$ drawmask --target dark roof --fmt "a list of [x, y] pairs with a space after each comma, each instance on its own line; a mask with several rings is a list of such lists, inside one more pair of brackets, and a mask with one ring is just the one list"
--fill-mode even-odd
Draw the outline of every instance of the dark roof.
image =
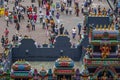
[[104, 26], [104, 25], [108, 26], [110, 24], [110, 20], [109, 17], [88, 17], [87, 23], [87, 27], [88, 26], [93, 24], [95, 28], [96, 25], [100, 26], [100, 25]]

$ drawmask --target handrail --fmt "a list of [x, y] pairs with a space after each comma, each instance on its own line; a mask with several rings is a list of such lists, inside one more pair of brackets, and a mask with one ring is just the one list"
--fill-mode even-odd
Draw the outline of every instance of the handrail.
[[107, 0], [108, 4], [113, 11], [115, 10], [113, 8], [109, 1], [111, 0]]

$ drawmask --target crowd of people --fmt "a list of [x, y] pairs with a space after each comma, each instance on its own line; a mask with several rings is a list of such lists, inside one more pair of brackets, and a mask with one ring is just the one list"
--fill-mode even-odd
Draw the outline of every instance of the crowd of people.
[[[61, 15], [69, 15], [69, 16], [73, 15], [79, 17], [80, 13], [83, 13], [82, 9], [80, 7], [79, 2], [78, 4], [77, 0], [62, 0], [59, 2], [54, 3], [53, 0], [47, 1], [48, 0], [31, 0], [31, 5], [29, 6], [22, 5], [21, 2], [24, 2], [24, 0], [5, 0], [4, 6], [3, 4], [1, 7], [2, 8], [4, 8], [4, 15], [0, 15], [2, 16], [6, 17], [5, 18], [7, 29], [6, 27], [3, 36], [2, 34], [1, 42], [3, 47], [7, 47], [5, 46], [12, 43], [12, 45], [15, 44], [19, 44], [19, 43], [24, 35], [20, 32], [21, 26], [22, 21], [23, 21], [27, 20], [26, 27], [26, 31], [30, 32], [35, 31], [36, 31], [36, 25], [38, 22], [41, 26], [42, 25], [43, 30], [47, 33], [46, 34], [49, 38], [49, 43], [53, 45], [56, 37], [59, 35], [68, 35], [66, 36], [72, 35], [72, 39], [76, 39], [76, 35], [80, 36], [79, 37], [80, 40], [81, 38], [81, 31], [83, 27], [81, 26], [84, 26], [80, 23], [76, 24], [76, 27], [72, 26], [74, 27], [69, 32], [67, 29], [61, 21]], [[108, 10], [105, 8], [101, 9], [101, 6], [95, 7], [97, 8], [92, 8], [91, 6], [87, 6], [88, 10], [89, 8], [89, 13], [100, 14], [100, 13], [106, 15], [110, 15], [112, 13], [111, 9], [108, 9]], [[8, 28], [11, 24], [14, 24], [15, 28], [17, 32], [17, 33], [14, 34], [12, 40], [9, 40], [9, 34], [10, 32]], [[7, 4], [14, 4], [14, 5], [11, 12]], [[37, 2], [38, 1], [38, 6], [37, 6], [33, 4]], [[44, 12], [45, 10], [45, 14]]]
[[[33, 4], [30, 6], [25, 6], [19, 3], [24, 2], [24, 0], [14, 0], [10, 1], [10, 2], [14, 3], [14, 6], [12, 11], [10, 11], [9, 7], [5, 4], [9, 4], [9, 0], [5, 0], [4, 9], [5, 9], [4, 11], [4, 15], [6, 22], [6, 26], [9, 27], [10, 24], [15, 24], [15, 28], [17, 32], [17, 34], [13, 35], [13, 38], [16, 37], [18, 41], [18, 36], [21, 36], [20, 29], [21, 29], [21, 25], [20, 24], [22, 20], [26, 20], [27, 18], [28, 22], [26, 24], [26, 30], [27, 28], [28, 32], [35, 31], [36, 29], [36, 24], [38, 23], [42, 24], [42, 28], [46, 30], [47, 34], [47, 36], [51, 37], [49, 39], [49, 40], [51, 44], [54, 44], [54, 40], [57, 35], [69, 35], [69, 34], [68, 30], [64, 28], [64, 24], [61, 23], [60, 18], [61, 14], [71, 15], [74, 14], [77, 16], [79, 16], [79, 4], [76, 2], [74, 2], [75, 9], [75, 13], [73, 13], [73, 9], [72, 5], [73, 1], [71, 0], [66, 1], [64, 0], [60, 2], [55, 4], [52, 0], [51, 1], [43, 0], [41, 1], [43, 2], [39, 2], [39, 7], [38, 7]], [[5, 44], [10, 44], [8, 43], [11, 41], [8, 41], [5, 43], [6, 42], [6, 38], [8, 40], [9, 33], [9, 31], [7, 27], [4, 32], [4, 36], [3, 34], [1, 41], [3, 46], [4, 42]], [[72, 30], [72, 35], [73, 37], [71, 38], [75, 39], [76, 33], [77, 31], [75, 27]], [[31, 0], [31, 3], [35, 3], [37, 1], [35, 0]], [[44, 9], [46, 14], [44, 14], [43, 9]], [[14, 42], [14, 38], [12, 41], [13, 42]], [[79, 26], [81, 26], [80, 23]], [[79, 33], [80, 35], [80, 30]]]
[[[17, 46], [19, 45], [21, 40], [26, 37], [28, 37], [28, 35], [22, 35], [22, 33], [20, 32], [22, 25], [20, 24], [26, 20], [27, 20], [26, 27], [26, 32], [35, 32], [36, 30], [36, 24], [38, 24], [42, 25], [42, 29], [46, 32], [46, 36], [50, 38], [48, 40], [50, 45], [54, 45], [55, 41], [55, 38], [59, 35], [64, 35], [68, 36], [72, 35], [72, 39], [75, 40], [77, 35], [79, 36], [79, 40], [81, 40], [81, 35], [85, 34], [87, 32], [82, 33], [81, 31], [84, 29], [85, 31], [86, 26], [81, 24], [81, 23], [76, 24], [76, 26], [72, 26], [74, 27], [69, 32], [68, 30], [62, 22], [61, 19], [61, 15], [72, 16], [79, 17], [81, 12], [82, 14], [84, 9], [84, 8], [81, 9], [79, 4], [80, 3], [76, 2], [80, 0], [60, 0], [60, 2], [58, 2], [54, 3], [53, 0], [48, 0], [50, 1], [44, 0], [31, 0], [31, 4], [30, 6], [26, 6], [22, 4], [21, 3], [21, 2], [25, 2], [25, 0], [1, 0], [0, 9], [0, 16], [5, 18], [6, 24], [5, 30], [2, 32], [5, 34], [2, 34], [1, 43], [4, 50], [5, 56], [5, 57], [8, 55], [9, 51], [12, 47]], [[115, 17], [112, 15], [113, 13], [114, 12], [110, 9], [102, 8], [100, 5], [96, 7], [91, 7], [90, 4], [89, 5], [85, 5], [83, 6], [89, 9], [88, 14], [93, 13], [96, 15], [96, 14], [100, 14], [110, 16], [115, 18], [113, 19], [113, 23], [114, 23], [116, 27], [119, 27], [120, 19], [119, 17]], [[11, 24], [13, 25], [15, 26], [13, 26], [16, 30], [13, 36], [11, 41], [9, 37], [10, 33], [9, 28]], [[14, 4], [13, 8], [12, 6], [12, 12], [10, 9], [8, 5], [9, 4]], [[38, 2], [38, 6], [33, 4], [37, 2]], [[3, 63], [4, 62], [8, 59], [3, 59]], [[101, 1], [103, 0], [99, 0], [97, 1]], [[75, 43], [72, 44], [75, 45]], [[45, 10], [45, 14], [44, 12]], [[36, 42], [35, 44], [37, 44]], [[2, 2], [3, 1], [5, 2]]]
[[[25, 1], [23, 0], [1, 0], [0, 3], [0, 14], [1, 18], [4, 18], [6, 23], [6, 26], [3, 32], [1, 39], [1, 46], [2, 46], [4, 51], [0, 62], [7, 63], [9, 60], [7, 56], [9, 55], [9, 51], [10, 51], [12, 47], [21, 45], [20, 44], [20, 41], [24, 38], [29, 36], [25, 35], [22, 35], [21, 30], [22, 25], [20, 24], [24, 21], [27, 20], [26, 27], [26, 31], [30, 32], [34, 31], [35, 33], [36, 29], [36, 25], [38, 22], [41, 26], [42, 25], [43, 30], [47, 32], [46, 33], [47, 37], [49, 37], [49, 44], [53, 45], [55, 41], [55, 38], [59, 35], [70, 35], [69, 31], [65, 28], [63, 23], [61, 23], [60, 18], [62, 14], [70, 15], [74, 15], [79, 16], [80, 11], [78, 3], [73, 3], [75, 4], [75, 8], [72, 7], [72, 5], [73, 1], [71, 0], [66, 1], [64, 0], [55, 4], [52, 0], [50, 0], [50, 2], [46, 0], [38, 0], [38, 5], [39, 6], [37, 6], [33, 4], [37, 2], [36, 0], [31, 0], [31, 6], [26, 6], [20, 3]], [[11, 24], [15, 29], [16, 30], [15, 32], [12, 37], [11, 39], [10, 37], [10, 33], [9, 27], [11, 27]], [[77, 30], [74, 26], [72, 30], [72, 33], [70, 33], [74, 36], [71, 38], [75, 39]], [[12, 10], [10, 10], [9, 4], [14, 4], [14, 7], [13, 5]], [[79, 24], [79, 28], [81, 28], [81, 24]], [[75, 11], [75, 13], [73, 13], [73, 8]], [[44, 10], [45, 12], [47, 14], [44, 14]], [[3, 66], [5, 66], [4, 64]], [[79, 33], [80, 35], [80, 32]]]

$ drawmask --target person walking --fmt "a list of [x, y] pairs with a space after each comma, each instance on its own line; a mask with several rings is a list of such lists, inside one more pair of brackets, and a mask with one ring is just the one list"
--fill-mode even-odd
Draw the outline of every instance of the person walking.
[[79, 12], [80, 12], [79, 8], [76, 8], [76, 16], [78, 17], [79, 16]]
[[63, 25], [62, 23], [59, 29], [60, 33], [60, 35], [63, 35], [64, 29]]
[[75, 26], [72, 30], [72, 38], [75, 39], [76, 35], [76, 30]]
[[10, 31], [6, 28], [4, 32], [5, 33], [5, 37], [8, 37], [9, 32]]
[[34, 20], [35, 24], [37, 20], [37, 15], [36, 12], [33, 16]]
[[58, 30], [59, 32], [58, 25], [56, 25], [55, 30], [55, 35], [58, 35]]
[[45, 29], [45, 24], [46, 26], [45, 20], [44, 18], [42, 21], [42, 28]]
[[35, 31], [35, 24], [34, 20], [31, 20], [32, 30]]
[[60, 22], [60, 18], [59, 20], [60, 16], [60, 13], [57, 12], [56, 17], [57, 23], [59, 26]]
[[17, 15], [16, 13], [14, 16], [14, 23], [17, 23], [18, 22]]
[[60, 13], [57, 12], [56, 17], [56, 19], [59, 19], [60, 17]]
[[39, 14], [40, 23], [44, 22], [43, 21], [43, 19], [44, 15], [42, 11], [40, 11]]
[[18, 33], [19, 33], [20, 28], [20, 24], [18, 23], [17, 22], [15, 27]]
[[79, 22], [77, 26], [78, 28], [78, 35], [80, 35], [81, 31], [81, 24]]
[[64, 33], [64, 35], [67, 35], [68, 37], [69, 33], [67, 29], [66, 29]]
[[19, 11], [18, 17], [18, 21], [21, 22], [21, 13]]
[[28, 23], [26, 27], [28, 30], [29, 33], [31, 30], [31, 25], [29, 20], [28, 19]]
[[13, 21], [13, 15], [10, 13], [8, 17], [9, 19], [9, 21], [12, 25]]
[[4, 47], [5, 39], [4, 35], [2, 35], [1, 41], [2, 47]]
[[7, 27], [9, 27], [9, 20], [8, 16], [5, 16], [6, 24]]
[[69, 7], [69, 13], [71, 16], [72, 12], [72, 7]]
[[69, 9], [66, 5], [65, 12], [66, 10], [66, 15], [68, 15]]

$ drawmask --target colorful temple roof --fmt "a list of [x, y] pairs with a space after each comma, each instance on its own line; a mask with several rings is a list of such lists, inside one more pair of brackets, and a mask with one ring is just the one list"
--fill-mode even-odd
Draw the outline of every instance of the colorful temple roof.
[[69, 68], [73, 68], [74, 67], [74, 63], [72, 59], [65, 56], [62, 57], [62, 56], [56, 60], [55, 63], [55, 67], [58, 68], [66, 67]]
[[26, 78], [24, 77], [32, 78], [31, 65], [26, 61], [23, 60], [19, 61], [20, 60], [16, 61], [12, 66], [11, 75], [12, 78]]
[[27, 71], [31, 70], [31, 65], [26, 61], [17, 61], [12, 65], [12, 69], [15, 71]]
[[67, 57], [68, 56], [62, 56], [56, 60], [55, 63], [54, 73], [57, 75], [62, 74], [67, 74], [71, 75], [72, 73], [72, 76], [75, 72], [74, 67], [74, 63], [72, 59]]
[[40, 71], [40, 75], [44, 76], [48, 73], [47, 72], [43, 66], [42, 69]]

